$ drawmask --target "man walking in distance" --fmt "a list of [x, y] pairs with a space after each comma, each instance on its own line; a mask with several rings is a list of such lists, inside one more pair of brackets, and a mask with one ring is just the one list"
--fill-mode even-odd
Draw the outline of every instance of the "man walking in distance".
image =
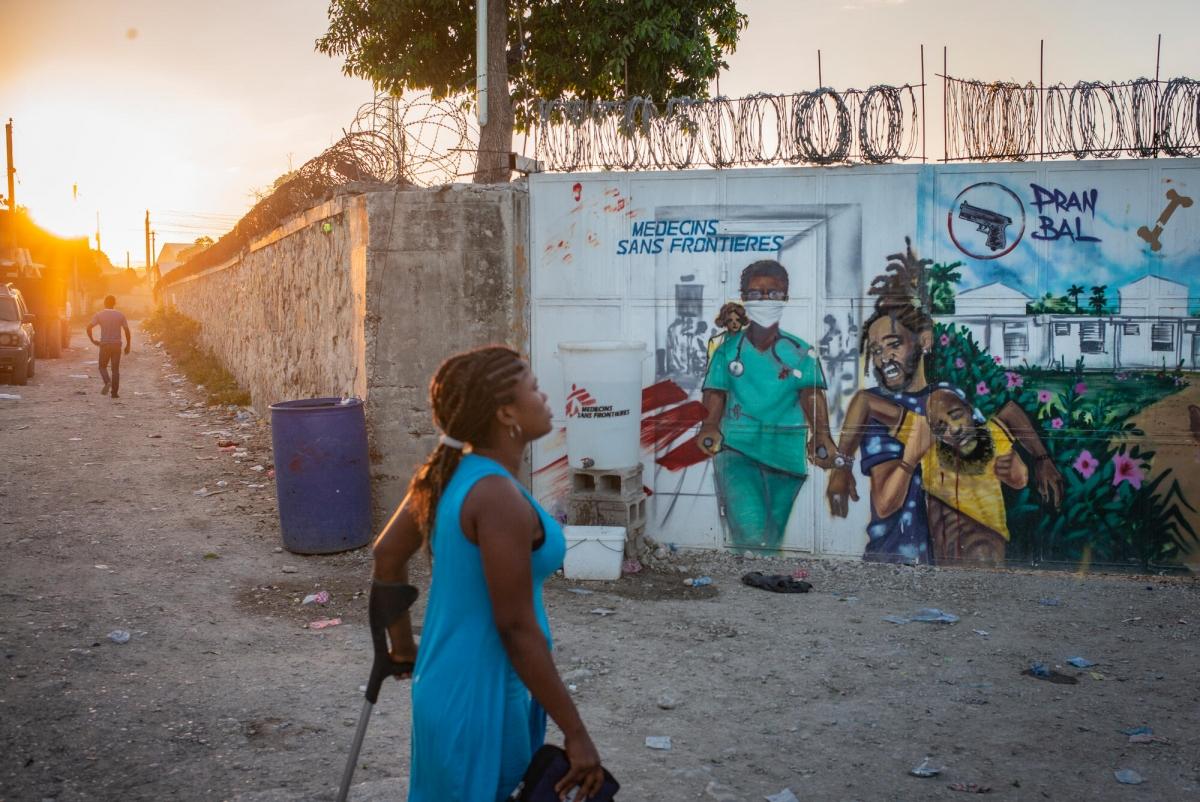
[[[116, 300], [114, 296], [110, 295], [104, 299], [104, 308], [93, 317], [87, 328], [87, 335], [93, 344], [99, 346], [99, 373], [104, 382], [102, 394], [108, 395], [111, 388], [111, 398], [119, 398], [121, 347], [121, 331], [125, 336], [124, 354], [130, 353], [131, 335], [125, 316], [115, 308]], [[96, 326], [100, 326], [100, 341], [94, 339], [92, 331]], [[112, 367], [111, 380], [108, 370], [110, 362]]]

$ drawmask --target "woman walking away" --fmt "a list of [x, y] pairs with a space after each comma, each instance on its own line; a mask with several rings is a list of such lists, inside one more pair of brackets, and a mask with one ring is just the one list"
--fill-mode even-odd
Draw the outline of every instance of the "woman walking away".
[[432, 577], [419, 652], [414, 643], [407, 614], [390, 632], [394, 661], [414, 663], [410, 802], [502, 802], [519, 783], [535, 750], [544, 742], [547, 711], [563, 732], [571, 769], [555, 789], [562, 797], [578, 785], [580, 802], [600, 789], [603, 778], [599, 755], [553, 663], [549, 626], [542, 600], [542, 584], [562, 563], [566, 551], [562, 529], [515, 479], [526, 444], [551, 431], [551, 413], [528, 365], [510, 348], [492, 346], [456, 355], [441, 364], [431, 384], [433, 419], [442, 434], [439, 444], [412, 479], [407, 496], [374, 544], [376, 581], [407, 582], [407, 561], [425, 544], [432, 553]]

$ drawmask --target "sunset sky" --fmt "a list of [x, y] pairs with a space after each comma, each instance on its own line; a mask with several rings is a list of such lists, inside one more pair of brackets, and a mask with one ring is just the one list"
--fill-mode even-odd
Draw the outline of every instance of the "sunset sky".
[[[341, 75], [340, 62], [315, 52], [313, 42], [326, 28], [326, 0], [208, 0], [4, 0], [4, 47], [0, 49], [0, 117], [14, 119], [18, 199], [40, 224], [59, 234], [94, 234], [99, 211], [103, 247], [115, 264], [143, 264], [142, 218], [149, 208], [159, 244], [190, 241], [205, 233], [218, 238], [254, 202], [253, 193], [333, 143], [372, 94], [369, 83]], [[926, 47], [931, 157], [941, 153], [940, 124], [942, 45], [949, 46], [950, 74], [987, 80], [1038, 80], [1038, 39], [1046, 39], [1046, 82], [1127, 79], [1154, 74], [1156, 34], [1163, 33], [1162, 76], [1200, 78], [1200, 13], [1194, 0], [1117, 1], [975, 0], [743, 0], [737, 4], [751, 20], [720, 84], [723, 95], [802, 91], [817, 86], [816, 51], [821, 48], [825, 84], [839, 88], [920, 81], [919, 45]]]

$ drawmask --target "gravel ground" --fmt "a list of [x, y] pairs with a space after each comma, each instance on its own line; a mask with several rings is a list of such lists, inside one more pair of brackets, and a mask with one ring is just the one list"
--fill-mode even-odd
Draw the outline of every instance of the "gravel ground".
[[[987, 786], [994, 798], [1017, 800], [1200, 799], [1199, 586], [1194, 578], [915, 568], [798, 560], [749, 560], [722, 554], [675, 554], [664, 567], [605, 584], [551, 580], [546, 593], [560, 667], [626, 800], [761, 800], [789, 789], [800, 800], [906, 800], [971, 798], [952, 784]], [[370, 566], [366, 551], [306, 558], [280, 550], [267, 427], [254, 416], [204, 407], [160, 351], [136, 337], [118, 402], [100, 395], [91, 350], [70, 349], [63, 360], [42, 362], [18, 401], [0, 401], [0, 446], [8, 469], [0, 489], [0, 655], [0, 800], [226, 800], [255, 802], [332, 799], [352, 738], [371, 655], [365, 608]], [[402, 799], [407, 771], [408, 686], [389, 682], [381, 695], [356, 771], [357, 799]], [[807, 573], [811, 594], [775, 594], [744, 586], [738, 578], [748, 570]], [[959, 617], [956, 623], [885, 622], [932, 606]], [[1020, 673], [1038, 661], [1076, 682], [1060, 684]], [[1123, 730], [1148, 726], [1161, 740], [1133, 744]], [[301, 605], [302, 596], [323, 588], [332, 598], [324, 608]], [[1134, 769], [1145, 781], [1136, 787], [1119, 783], [1114, 771]], [[924, 779], [909, 773], [925, 759], [941, 773]], [[670, 737], [669, 751], [646, 747], [653, 736]], [[237, 440], [245, 454], [217, 449], [221, 439]], [[317, 631], [310, 622], [338, 617], [342, 624]], [[683, 579], [709, 575], [709, 587], [688, 587]], [[1097, 664], [1082, 670], [1066, 663], [1078, 655]], [[131, 633], [127, 644], [109, 639], [115, 629]], [[429, 573], [418, 565], [416, 582], [425, 587]]]

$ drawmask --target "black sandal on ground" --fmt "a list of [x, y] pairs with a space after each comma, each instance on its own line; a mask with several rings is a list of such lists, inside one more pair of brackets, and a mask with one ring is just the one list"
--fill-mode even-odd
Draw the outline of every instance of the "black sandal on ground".
[[745, 585], [779, 593], [807, 593], [812, 589], [812, 585], [807, 582], [790, 576], [778, 574], [766, 575], [754, 570], [742, 576], [741, 580]]

